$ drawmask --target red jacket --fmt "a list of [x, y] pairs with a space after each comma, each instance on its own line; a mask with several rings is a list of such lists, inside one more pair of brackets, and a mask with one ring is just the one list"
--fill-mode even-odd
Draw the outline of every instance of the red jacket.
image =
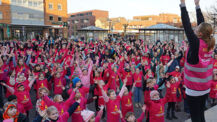
[[142, 87], [142, 79], [143, 75], [141, 71], [139, 74], [134, 73], [133, 78], [135, 83], [136, 81], [138, 82], [134, 85], [137, 87]]
[[132, 86], [133, 84], [133, 75], [131, 71], [129, 72], [125, 71], [123, 67], [124, 67], [124, 64], [123, 60], [120, 64], [120, 68], [119, 66], [120, 70], [120, 71], [122, 75], [122, 82], [126, 77], [127, 79], [127, 81], [126, 85], [128, 86]]
[[168, 55], [164, 55], [162, 57], [161, 55], [160, 61], [164, 64], [162, 65], [166, 65], [170, 60], [170, 56]]
[[[177, 92], [179, 92], [179, 96], [181, 96], [181, 91], [179, 90], [180, 82], [176, 82], [176, 83], [171, 84], [171, 88], [170, 88], [171, 89], [169, 92], [172, 92], [168, 95], [169, 96], [168, 102], [177, 102], [178, 99]], [[179, 91], [178, 90], [179, 90]]]
[[133, 93], [131, 92], [129, 92], [128, 95], [124, 96], [124, 94], [121, 99], [122, 113], [125, 118], [126, 113], [130, 112], [134, 112], [133, 106], [133, 102], [132, 99]]
[[55, 96], [57, 94], [62, 94], [63, 91], [62, 87], [66, 85], [66, 81], [64, 77], [59, 77], [61, 78], [55, 78], [54, 81], [54, 92]]
[[165, 105], [168, 101], [169, 96], [170, 92], [170, 88], [167, 88], [166, 96], [163, 98], [159, 100], [155, 101], [149, 99], [147, 102], [147, 104], [146, 104], [149, 109], [149, 121], [152, 122], [165, 122], [164, 119], [164, 115], [165, 107], [164, 107]]
[[63, 115], [67, 110], [68, 112], [69, 107], [73, 104], [73, 100], [75, 95], [75, 92], [73, 92], [70, 96], [70, 98], [63, 102], [59, 103], [57, 103], [51, 100], [50, 99], [48, 96], [43, 97], [43, 99], [46, 105], [47, 103], [48, 107], [51, 106], [55, 106], [58, 110], [60, 115]]

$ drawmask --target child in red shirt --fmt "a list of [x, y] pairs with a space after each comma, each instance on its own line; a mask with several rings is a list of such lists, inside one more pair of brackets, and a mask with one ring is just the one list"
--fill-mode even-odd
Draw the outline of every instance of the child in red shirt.
[[133, 103], [132, 98], [135, 87], [136, 81], [133, 86], [131, 91], [129, 93], [127, 88], [124, 89], [124, 93], [121, 99], [121, 105], [122, 107], [121, 106], [123, 115], [125, 118], [125, 115], [129, 112], [134, 112], [133, 105]]
[[123, 117], [121, 111], [120, 114], [121, 118], [121, 122], [142, 122], [145, 116], [146, 105], [145, 104], [142, 108], [142, 113], [138, 119], [136, 119], [135, 114], [132, 112], [128, 112], [125, 117]]
[[217, 98], [217, 69], [214, 69], [213, 73], [214, 77], [213, 75], [213, 80], [211, 84], [211, 90], [209, 95], [212, 100], [212, 101], [211, 105], [214, 106], [215, 105], [215, 101]]
[[[103, 88], [104, 87], [100, 86], [103, 96], [105, 103], [106, 101], [107, 115], [107, 122], [119, 122], [120, 120], [120, 114], [118, 112], [120, 109], [120, 104], [121, 98], [123, 95], [125, 86], [126, 86], [127, 79], [124, 80], [124, 85], [123, 85], [121, 90], [118, 96], [116, 98], [116, 94], [114, 90], [109, 90], [107, 94], [106, 93], [103, 89]], [[107, 95], [108, 93], [108, 97]]]
[[136, 67], [136, 71], [133, 76], [134, 82], [135, 84], [136, 82], [135, 87], [134, 94], [134, 98], [135, 106], [138, 107], [140, 107], [138, 106], [142, 107], [141, 103], [142, 91], [142, 84], [143, 74], [138, 67], [137, 69]]
[[[175, 115], [175, 107], [177, 100], [177, 94], [178, 94], [177, 92], [180, 85], [180, 82], [176, 81], [175, 77], [171, 76], [169, 78], [170, 85], [171, 84], [170, 88], [171, 90], [170, 89], [171, 94], [170, 92], [168, 102], [167, 115], [167, 119], [171, 120], [172, 119], [178, 119]], [[170, 110], [171, 110], [171, 114], [170, 114]], [[172, 116], [169, 116], [171, 115], [172, 113]]]
[[4, 86], [13, 94], [17, 96], [17, 100], [18, 104], [21, 104], [24, 108], [24, 109], [27, 113], [27, 117], [28, 115], [28, 111], [33, 108], [30, 96], [30, 90], [35, 80], [36, 79], [31, 76], [30, 77], [31, 77], [30, 82], [28, 86], [24, 86], [23, 84], [19, 83], [16, 84], [15, 88], [9, 86], [4, 83], [0, 83]]
[[164, 98], [160, 99], [159, 94], [160, 93], [156, 90], [154, 90], [150, 92], [150, 96], [147, 100], [146, 105], [149, 109], [149, 122], [164, 122], [164, 107], [165, 105], [168, 101], [169, 96], [170, 92], [170, 83], [168, 83], [166, 84], [167, 88], [166, 96]]
[[55, 96], [57, 94], [62, 94], [63, 90], [63, 88], [66, 84], [66, 81], [64, 77], [61, 77], [61, 73], [59, 72], [57, 72], [54, 79], [54, 92]]

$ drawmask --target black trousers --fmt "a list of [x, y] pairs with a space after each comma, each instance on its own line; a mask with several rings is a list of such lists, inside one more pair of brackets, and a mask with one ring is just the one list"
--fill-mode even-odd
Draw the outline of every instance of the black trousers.
[[0, 108], [3, 108], [4, 103], [3, 102], [3, 93], [4, 95], [3, 91], [3, 87], [4, 86], [0, 85]]
[[197, 97], [185, 95], [187, 96], [186, 98], [189, 108], [192, 122], [205, 122], [205, 115], [204, 117], [205, 106], [206, 100], [208, 96], [208, 94], [201, 96], [195, 96]]
[[171, 113], [174, 113], [175, 111], [175, 104], [177, 103], [173, 102], [168, 102], [167, 113], [169, 114], [171, 110]]

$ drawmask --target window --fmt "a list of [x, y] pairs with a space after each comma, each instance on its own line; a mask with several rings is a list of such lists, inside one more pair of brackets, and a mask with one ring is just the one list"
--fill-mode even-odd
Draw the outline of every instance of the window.
[[34, 7], [37, 7], [37, 4], [39, 3], [35, 2], [33, 4]]
[[84, 19], [81, 19], [80, 22], [83, 23], [84, 23]]
[[0, 14], [0, 19], [3, 19], [3, 15], [1, 11]]
[[33, 4], [32, 1], [29, 1], [28, 4], [30, 6], [34, 5]]
[[76, 16], [75, 15], [71, 15], [72, 18]]
[[0, 6], [2, 4], [1, 0], [0, 1]]
[[84, 23], [88, 23], [89, 21], [89, 19], [85, 19], [84, 22]]
[[33, 14], [29, 14], [29, 19], [35, 18], [34, 17], [34, 15]]
[[75, 25], [76, 24], [80, 22], [77, 20], [74, 21]]
[[50, 22], [51, 21], [55, 20], [54, 19], [52, 15], [50, 16], [49, 17]]
[[58, 17], [58, 21], [62, 21], [62, 17]]
[[39, 1], [38, 3], [38, 7], [39, 6], [43, 5], [43, 2]]
[[14, 4], [16, 4], [16, 0], [14, 0], [10, 1]]
[[22, 0], [18, 0], [18, 4], [22, 4]]
[[178, 21], [175, 17], [173, 20], [173, 23], [178, 23]]
[[58, 4], [58, 10], [62, 10], [62, 5], [60, 4]]
[[51, 3], [49, 3], [49, 9], [53, 9], [53, 4]]

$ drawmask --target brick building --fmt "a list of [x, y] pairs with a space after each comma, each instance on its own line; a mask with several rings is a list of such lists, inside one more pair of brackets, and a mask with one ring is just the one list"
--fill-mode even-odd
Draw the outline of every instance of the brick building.
[[67, 37], [67, 28], [62, 26], [67, 22], [67, 0], [0, 0], [0, 39], [7, 38], [17, 38], [23, 40], [35, 38], [38, 35], [42, 35], [46, 36], [50, 35], [54, 37], [58, 36], [62, 36]]
[[50, 27], [48, 27], [44, 29], [44, 33], [47, 37], [47, 35], [52, 35], [54, 37], [61, 36], [67, 38], [68, 36], [68, 29], [63, 25], [67, 25], [67, 16], [68, 18], [67, 11], [67, 0], [44, 0], [44, 12], [45, 18], [44, 16], [45, 25]]
[[[98, 10], [88, 10], [90, 11], [85, 11], [74, 13], [72, 13], [68, 14], [68, 23], [69, 23], [68, 27], [68, 31], [69, 37], [74, 36], [72, 35], [77, 35], [77, 30], [79, 30], [86, 27], [91, 26], [101, 25], [97, 27], [106, 29], [106, 27], [105, 22], [106, 24], [109, 16], [109, 12], [108, 11]], [[101, 27], [102, 26], [104, 27]]]
[[181, 23], [181, 19], [180, 16], [179, 16], [175, 14], [158, 14], [160, 15], [155, 15], [139, 16], [134, 16], [132, 20], [128, 20], [123, 17], [113, 18], [109, 19], [112, 20], [112, 24], [114, 29], [114, 32], [120, 32], [124, 30], [124, 26], [122, 25], [126, 24], [129, 26], [126, 28], [142, 28], [161, 23], [172, 24], [174, 25], [175, 24]]

